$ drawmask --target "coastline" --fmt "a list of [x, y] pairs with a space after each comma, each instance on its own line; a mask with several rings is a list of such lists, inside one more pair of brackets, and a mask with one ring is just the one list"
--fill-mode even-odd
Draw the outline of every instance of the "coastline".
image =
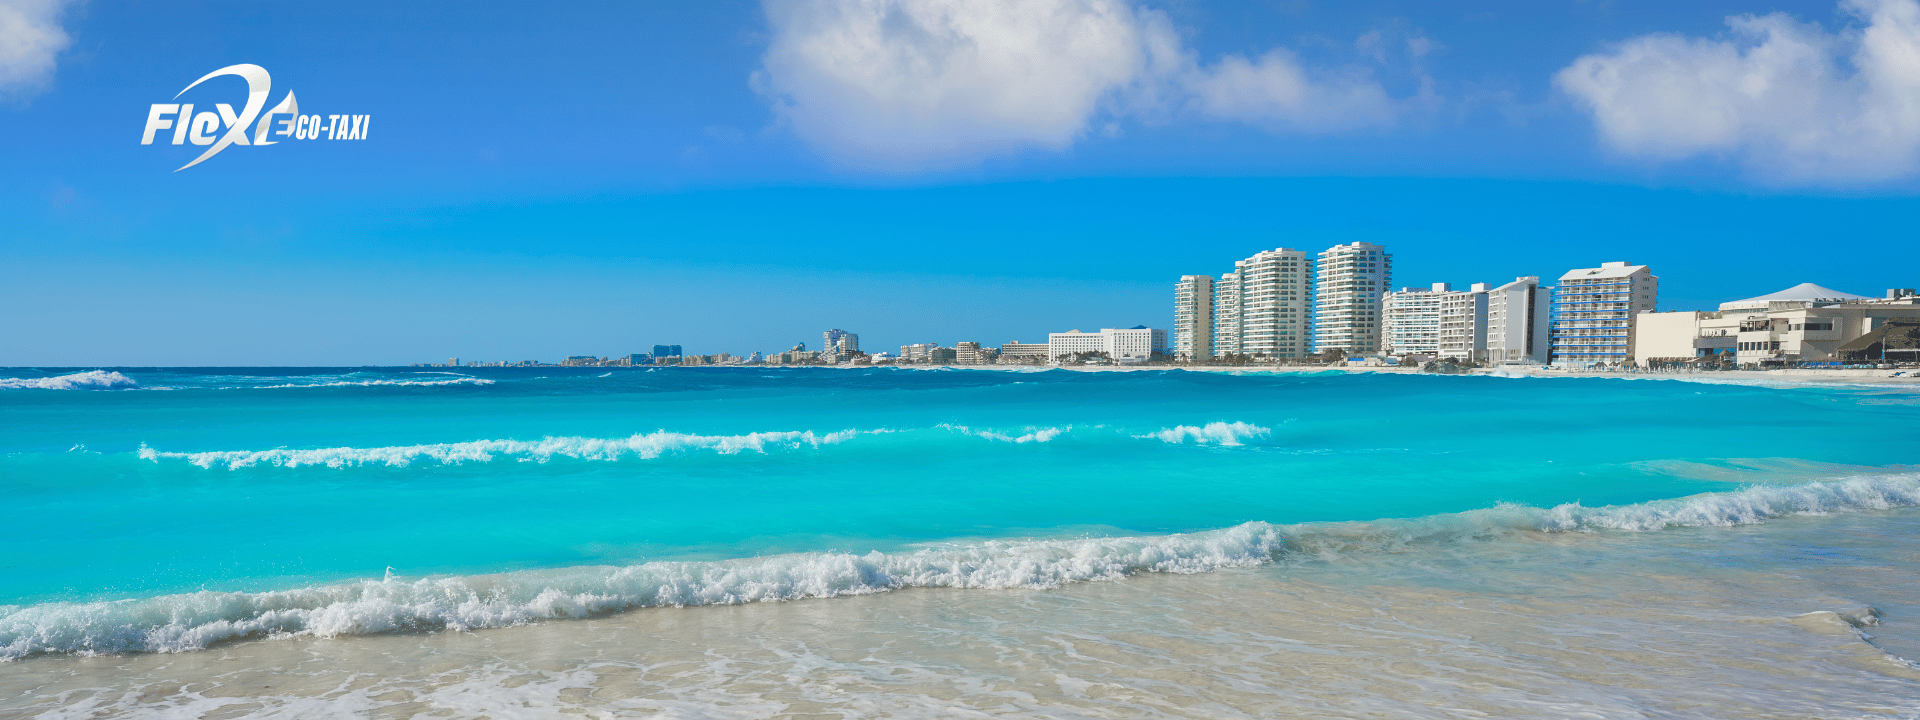
[[[1775, 384], [1779, 383], [1818, 384], [1866, 383], [1892, 385], [1920, 385], [1920, 370], [1882, 369], [1783, 369], [1754, 371], [1644, 372], [1571, 370], [1552, 370], [1535, 367], [1525, 368], [1500, 367], [1475, 369], [1461, 376], [1492, 376], [1510, 378], [1587, 378], [1675, 380], [1709, 382]], [[913, 366], [892, 366], [914, 369], [1025, 371], [1064, 370], [1079, 372], [1130, 372], [1176, 370], [1223, 373], [1309, 373], [1328, 372], [1412, 375], [1428, 374], [1418, 368], [1394, 367], [1310, 366], [1082, 366], [1048, 365], [917, 365]], [[860, 365], [832, 365], [819, 367], [854, 369], [876, 367]]]

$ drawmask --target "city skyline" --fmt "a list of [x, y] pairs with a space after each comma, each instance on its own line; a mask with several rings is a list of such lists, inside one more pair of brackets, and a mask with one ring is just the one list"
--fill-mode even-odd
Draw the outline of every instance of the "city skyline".
[[[439, 357], [551, 357], [638, 352], [662, 338], [738, 356], [816, 337], [820, 318], [869, 329], [868, 344], [888, 348], [936, 337], [1032, 338], [1069, 327], [1170, 327], [1164, 278], [1223, 272], [1218, 262], [1263, 248], [1370, 243], [1396, 248], [1399, 275], [1466, 284], [1617, 258], [1662, 256], [1662, 303], [1698, 308], [1811, 279], [1865, 293], [1903, 283], [1920, 250], [1903, 241], [1920, 209], [1920, 132], [1874, 133], [1853, 119], [1906, 91], [1879, 44], [1912, 41], [1896, 18], [1913, 0], [1429, 5], [1398, 2], [1154, 4], [1101, 0], [1061, 5], [1061, 21], [1087, 20], [1102, 42], [1077, 55], [993, 19], [997, 1], [954, 6], [950, 19], [902, 11], [926, 35], [878, 33], [864, 6], [782, 0], [677, 6], [579, 2], [530, 18], [513, 4], [402, 5], [343, 15], [315, 5], [266, 9], [219, 3], [88, 5], [50, 0], [23, 5], [19, 59], [0, 61], [0, 249], [0, 301], [18, 309], [0, 365], [404, 364]], [[146, 111], [212, 70], [255, 63], [313, 112], [378, 116], [365, 140], [236, 148], [176, 174], [200, 147], [139, 144]], [[1718, 102], [1672, 107], [1603, 82], [1633, 52], [1661, 59], [1644, 71]], [[1766, 71], [1822, 105], [1713, 95], [1721, 71]], [[905, 64], [835, 65], [833, 41], [882, 57], [943, 57], [951, 73], [929, 77]], [[1032, 62], [1023, 73], [943, 53], [977, 40]], [[239, 79], [213, 78], [178, 102], [233, 102]], [[1769, 66], [1791, 44], [1806, 65]], [[1288, 77], [1311, 103], [1284, 103]]]

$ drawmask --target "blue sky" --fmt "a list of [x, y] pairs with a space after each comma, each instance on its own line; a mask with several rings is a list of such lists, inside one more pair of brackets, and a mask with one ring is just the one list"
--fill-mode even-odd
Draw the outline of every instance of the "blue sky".
[[[870, 350], [912, 342], [1040, 340], [1048, 330], [1169, 323], [1172, 282], [1183, 273], [1219, 274], [1258, 250], [1371, 240], [1396, 252], [1396, 284], [1498, 282], [1616, 260], [1650, 264], [1662, 278], [1663, 309], [1695, 309], [1808, 281], [1865, 294], [1917, 284], [1920, 69], [1900, 60], [1920, 45], [1920, 6], [1909, 0], [1858, 2], [1156, 2], [1049, 0], [498, 4], [87, 3], [0, 0], [0, 152], [0, 300], [10, 311], [0, 365], [370, 364], [622, 354], [674, 342], [693, 352], [775, 351], [836, 326], [859, 332]], [[371, 115], [368, 139], [236, 147], [178, 173], [203, 147], [138, 144], [148, 109], [215, 68], [252, 63], [272, 73], [271, 105], [292, 89], [305, 113]], [[242, 104], [245, 82], [223, 76], [193, 89], [177, 102]]]

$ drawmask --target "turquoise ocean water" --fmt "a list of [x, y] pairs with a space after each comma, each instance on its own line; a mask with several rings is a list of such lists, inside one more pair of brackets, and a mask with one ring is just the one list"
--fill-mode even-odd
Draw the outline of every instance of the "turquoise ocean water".
[[280, 633], [337, 637], [440, 628], [466, 629], [590, 617], [625, 608], [868, 594], [903, 588], [1038, 588], [1152, 572], [1191, 573], [1327, 553], [1473, 543], [1520, 533], [1613, 534], [1743, 525], [1809, 512], [1846, 514], [1920, 505], [1920, 391], [1882, 386], [1773, 387], [1676, 381], [1271, 373], [695, 368], [646, 369], [133, 369], [0, 372], [0, 653], [0, 657], [194, 650], [224, 641]]

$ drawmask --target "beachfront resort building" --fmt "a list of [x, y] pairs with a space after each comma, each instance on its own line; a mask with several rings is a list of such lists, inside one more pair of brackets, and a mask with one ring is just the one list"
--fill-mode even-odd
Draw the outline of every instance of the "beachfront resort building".
[[1175, 304], [1172, 353], [1179, 359], [1193, 361], [1204, 361], [1212, 358], [1213, 338], [1213, 307], [1214, 279], [1207, 275], [1189, 275], [1181, 277], [1175, 288]]
[[941, 347], [936, 343], [918, 343], [901, 346], [900, 350], [899, 361], [905, 363], [945, 364], [954, 362], [956, 358], [956, 352], [954, 348]]
[[1215, 283], [1212, 306], [1212, 355], [1217, 358], [1241, 353], [1240, 335], [1241, 323], [1241, 276], [1236, 272], [1227, 272]]
[[823, 333], [822, 355], [838, 360], [844, 360], [860, 354], [858, 335], [841, 329], [831, 329]]
[[1381, 245], [1354, 241], [1350, 244], [1338, 245], [1320, 253], [1313, 269], [1312, 352], [1342, 351], [1350, 355], [1371, 355], [1381, 351], [1382, 303], [1391, 279], [1392, 257]]
[[1599, 267], [1570, 270], [1561, 277], [1552, 294], [1551, 364], [1562, 366], [1583, 366], [1626, 363], [1635, 356], [1633, 329], [1637, 314], [1655, 311], [1659, 280], [1647, 267], [1620, 262], [1607, 262]]
[[1489, 285], [1475, 282], [1465, 291], [1450, 291], [1442, 294], [1440, 312], [1439, 354], [1442, 358], [1476, 363], [1486, 360]]
[[[1305, 252], [1286, 248], [1260, 252], [1234, 263], [1234, 269], [1215, 281], [1207, 276], [1184, 276], [1176, 287], [1175, 354], [1186, 359], [1204, 359], [1208, 356], [1246, 355], [1258, 358], [1293, 358], [1307, 355], [1309, 345], [1311, 265]], [[1181, 342], [1190, 336], [1195, 344], [1191, 350]], [[1196, 344], [1203, 333], [1211, 340], [1209, 344]], [[1207, 299], [1209, 313], [1201, 311], [1203, 298]], [[1183, 334], [1183, 323], [1193, 328], [1191, 333]], [[1211, 286], [1211, 294], [1200, 293], [1204, 286]], [[1205, 356], [1199, 348], [1207, 348]]]
[[990, 347], [983, 347], [979, 342], [958, 342], [954, 347], [954, 364], [961, 365], [982, 365], [991, 363], [995, 357], [995, 351]]
[[1143, 362], [1152, 359], [1155, 353], [1165, 354], [1167, 350], [1167, 334], [1165, 330], [1138, 326], [1125, 329], [1103, 329], [1097, 332], [1088, 333], [1076, 329], [1065, 333], [1050, 333], [1048, 345], [1048, 359], [1054, 362], [1090, 357], [1098, 353], [1119, 363]]
[[1308, 354], [1310, 313], [1311, 264], [1305, 252], [1286, 248], [1261, 252], [1236, 263], [1234, 274], [1239, 277], [1238, 352], [1258, 358], [1297, 358]]
[[1873, 357], [1851, 357], [1864, 354], [1869, 341], [1854, 349], [1850, 346], [1894, 325], [1920, 321], [1920, 299], [1912, 289], [1889, 289], [1881, 299], [1837, 291], [1808, 282], [1779, 292], [1720, 304], [1718, 312], [1644, 312], [1635, 319], [1634, 362], [1699, 363], [1724, 361], [1739, 365], [1791, 362], [1815, 362], [1878, 359]]
[[1049, 343], [1025, 343], [1014, 341], [1010, 341], [999, 347], [997, 359], [1002, 363], [1042, 363], [1048, 360], [1049, 354]]
[[1382, 301], [1383, 313], [1383, 353], [1398, 356], [1438, 356], [1441, 318], [1441, 297], [1450, 291], [1448, 283], [1435, 283], [1428, 289], [1410, 287], [1387, 293]]
[[1546, 364], [1550, 359], [1550, 304], [1543, 295], [1538, 276], [1526, 276], [1487, 291], [1486, 300], [1486, 361], [1495, 364]]

